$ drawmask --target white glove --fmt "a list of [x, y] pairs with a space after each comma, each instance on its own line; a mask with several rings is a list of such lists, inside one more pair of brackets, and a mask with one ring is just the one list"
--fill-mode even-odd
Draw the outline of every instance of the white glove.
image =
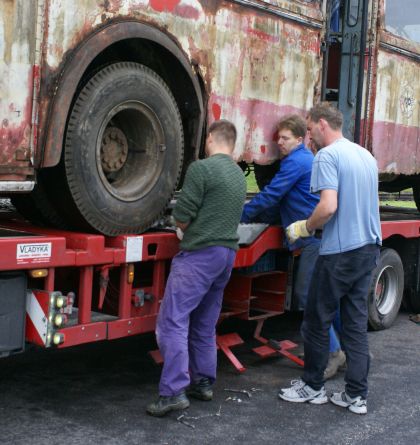
[[301, 220], [293, 223], [289, 225], [286, 229], [286, 235], [290, 244], [293, 244], [300, 238], [308, 237], [313, 235], [314, 231], [310, 232], [308, 230], [306, 225], [307, 221], [308, 220]]
[[178, 226], [176, 229], [176, 234], [178, 239], [181, 240], [183, 239], [184, 233]]

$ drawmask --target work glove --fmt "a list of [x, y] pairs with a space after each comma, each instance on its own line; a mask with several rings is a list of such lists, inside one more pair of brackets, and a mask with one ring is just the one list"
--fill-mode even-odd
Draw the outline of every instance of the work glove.
[[184, 232], [178, 227], [176, 229], [176, 234], [177, 238], [181, 241], [182, 240], [184, 236]]
[[299, 238], [302, 238], [312, 236], [314, 232], [309, 232], [306, 226], [306, 224], [307, 220], [301, 220], [293, 223], [289, 225], [286, 229], [286, 235], [288, 240], [290, 244], [294, 244]]

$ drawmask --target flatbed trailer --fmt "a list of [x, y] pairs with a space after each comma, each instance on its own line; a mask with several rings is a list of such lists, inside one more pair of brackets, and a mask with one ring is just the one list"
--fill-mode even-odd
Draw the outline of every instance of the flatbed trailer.
[[[172, 231], [150, 231], [141, 235], [123, 235], [112, 237], [96, 234], [72, 232], [33, 226], [23, 220], [7, 216], [0, 219], [0, 357], [24, 351], [26, 343], [31, 343], [43, 348], [64, 348], [81, 344], [120, 338], [154, 331], [161, 300], [163, 296], [171, 260], [178, 251], [178, 240]], [[280, 353], [301, 365], [302, 361], [290, 352], [296, 345], [290, 341], [270, 342], [260, 335], [266, 319], [294, 309], [293, 288], [294, 271], [299, 260], [299, 252], [289, 253], [283, 246], [283, 230], [279, 227], [265, 227], [250, 244], [241, 246], [237, 254], [231, 279], [226, 289], [220, 321], [233, 317], [256, 322], [254, 337], [262, 344], [253, 350], [262, 357]], [[384, 242], [380, 262], [374, 273], [369, 300], [369, 323], [375, 330], [389, 327], [395, 319], [405, 291], [405, 302], [415, 310], [419, 308], [420, 219], [418, 213], [408, 210], [383, 208], [381, 212], [381, 223]], [[217, 336], [218, 345], [239, 372], [245, 369], [229, 348], [243, 342], [236, 333]], [[157, 361], [161, 358], [156, 350], [151, 356]]]

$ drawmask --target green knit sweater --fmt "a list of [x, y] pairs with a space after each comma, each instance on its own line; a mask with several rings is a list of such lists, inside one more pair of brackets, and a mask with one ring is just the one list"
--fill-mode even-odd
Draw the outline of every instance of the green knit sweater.
[[195, 250], [210, 246], [223, 246], [237, 250], [238, 246], [237, 230], [246, 196], [246, 181], [243, 173], [230, 156], [223, 154], [216, 154], [206, 159], [195, 161], [188, 168], [181, 193], [174, 208], [173, 215], [176, 220], [182, 223], [189, 223], [179, 247], [184, 250]]

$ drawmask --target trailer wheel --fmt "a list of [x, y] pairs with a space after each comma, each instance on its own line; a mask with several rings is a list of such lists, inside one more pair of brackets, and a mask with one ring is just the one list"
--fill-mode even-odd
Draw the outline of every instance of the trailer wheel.
[[371, 287], [368, 299], [368, 308], [369, 324], [373, 330], [380, 330], [389, 328], [393, 323], [398, 313], [402, 299], [404, 287], [404, 274], [403, 267], [399, 254], [394, 250], [389, 248], [385, 248], [381, 250], [378, 264], [373, 273]]
[[[108, 235], [140, 232], [148, 228], [163, 213], [175, 190], [182, 167], [184, 138], [181, 118], [176, 102], [168, 87], [158, 75], [146, 67], [137, 63], [123, 62], [106, 66], [93, 77], [80, 92], [74, 103], [67, 125], [65, 145], [61, 165], [49, 173], [56, 178], [49, 181], [53, 201], [73, 227], [83, 229], [90, 228]], [[61, 178], [61, 187], [51, 185]]]

